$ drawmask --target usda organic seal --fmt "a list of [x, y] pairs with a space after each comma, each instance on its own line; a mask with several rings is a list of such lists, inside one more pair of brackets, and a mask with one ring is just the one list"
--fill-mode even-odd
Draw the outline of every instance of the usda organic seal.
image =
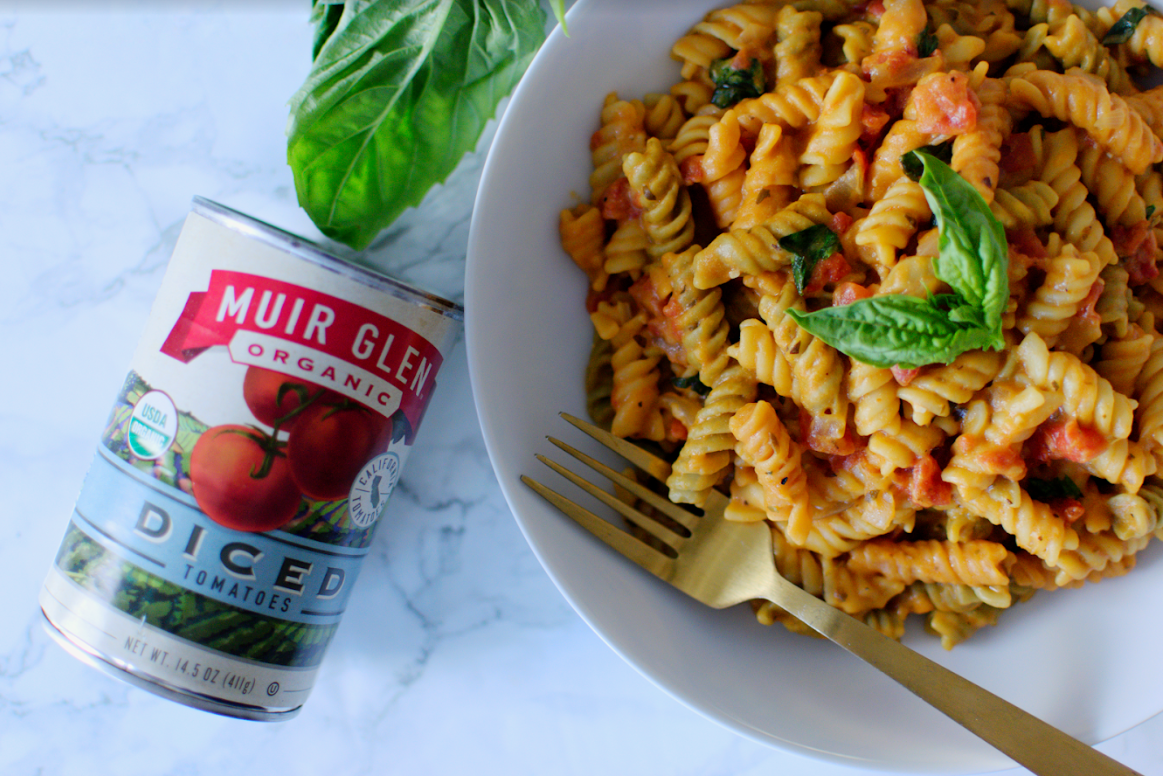
[[174, 442], [178, 427], [178, 413], [174, 403], [165, 392], [152, 389], [141, 397], [134, 408], [129, 425], [128, 434], [128, 444], [134, 455], [141, 459], [150, 460], [160, 458]]

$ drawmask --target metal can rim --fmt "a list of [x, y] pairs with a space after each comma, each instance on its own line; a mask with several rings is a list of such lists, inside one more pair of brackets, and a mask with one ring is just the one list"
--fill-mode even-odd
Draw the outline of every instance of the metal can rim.
[[222, 225], [333, 271], [352, 275], [365, 284], [401, 299], [428, 307], [437, 313], [457, 321], [464, 321], [464, 309], [462, 305], [415, 287], [369, 268], [337, 256], [310, 240], [202, 196], [194, 196], [192, 211]]

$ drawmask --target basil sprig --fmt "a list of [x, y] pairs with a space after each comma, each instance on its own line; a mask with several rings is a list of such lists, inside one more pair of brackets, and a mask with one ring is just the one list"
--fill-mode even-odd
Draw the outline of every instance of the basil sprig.
[[1008, 248], [1004, 229], [977, 191], [946, 164], [928, 153], [910, 152], [925, 169], [919, 180], [939, 229], [939, 255], [933, 259], [934, 275], [952, 288], [952, 293], [921, 298], [901, 295], [871, 297], [845, 305], [828, 307], [809, 313], [789, 309], [788, 313], [802, 328], [848, 356], [874, 366], [912, 368], [934, 363], [949, 363], [966, 350], [1004, 347], [1001, 319], [1008, 301]]
[[[419, 204], [432, 187], [445, 180], [468, 151], [473, 150], [502, 98], [511, 92], [545, 38], [545, 12], [537, 0], [312, 0], [312, 20], [316, 26], [311, 70], [291, 101], [286, 152], [299, 203], [323, 234], [360, 251], [408, 208]], [[548, 0], [560, 20], [564, 18], [563, 0]]]
[[1149, 7], [1134, 7], [1129, 10], [1113, 24], [1100, 43], [1105, 46], [1122, 44], [1129, 41], [1141, 22], [1150, 12]]
[[779, 247], [793, 256], [792, 271], [797, 290], [802, 294], [810, 281], [817, 264], [840, 250], [840, 243], [838, 237], [827, 225], [817, 224], [779, 239]]

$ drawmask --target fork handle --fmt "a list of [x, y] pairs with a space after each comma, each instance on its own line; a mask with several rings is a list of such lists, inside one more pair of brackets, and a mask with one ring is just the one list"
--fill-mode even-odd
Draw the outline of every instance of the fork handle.
[[880, 670], [924, 700], [1032, 772], [1041, 776], [1142, 776], [1136, 772], [988, 691], [833, 607], [783, 579], [777, 579], [780, 589], [770, 600], [793, 614], [822, 635]]

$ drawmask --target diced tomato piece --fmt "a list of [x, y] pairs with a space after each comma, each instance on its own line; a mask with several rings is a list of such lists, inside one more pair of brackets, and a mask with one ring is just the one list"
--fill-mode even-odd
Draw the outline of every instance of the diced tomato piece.
[[975, 129], [980, 102], [975, 93], [969, 86], [968, 75], [960, 71], [928, 75], [920, 80], [912, 92], [912, 101], [917, 114], [917, 126], [920, 131], [940, 135], [961, 134]]
[[1092, 427], [1082, 425], [1074, 418], [1059, 418], [1049, 420], [1042, 424], [1026, 442], [1023, 453], [1025, 459], [1043, 462], [1063, 460], [1079, 463], [1089, 462], [1106, 449], [1107, 441], [1103, 435]]
[[884, 107], [875, 104], [865, 103], [863, 107], [861, 117], [862, 131], [860, 142], [870, 147], [875, 144], [885, 126], [892, 118], [890, 114]]
[[834, 253], [829, 257], [817, 263], [813, 270], [812, 276], [805, 288], [805, 293], [813, 293], [822, 289], [827, 283], [838, 281], [851, 273], [851, 267], [841, 253]]
[[896, 365], [890, 367], [893, 376], [900, 386], [907, 386], [920, 373], [920, 368], [914, 368], [906, 369]]
[[1004, 446], [988, 445], [983, 444], [975, 451], [976, 457], [983, 469], [996, 473], [1025, 471], [1026, 465], [1019, 450], [1014, 446], [1008, 445]]
[[941, 478], [941, 467], [933, 456], [926, 454], [911, 467], [903, 471], [905, 478], [903, 485], [910, 500], [919, 508], [925, 508], [949, 505], [952, 501], [952, 486]]
[[896, 78], [913, 66], [918, 59], [916, 50], [907, 48], [893, 48], [866, 56], [861, 63], [862, 70], [869, 80], [900, 84]]
[[1086, 297], [1082, 300], [1077, 317], [1092, 325], [1097, 326], [1101, 323], [1101, 319], [1096, 310], [1096, 305], [1105, 287], [1105, 281], [1099, 277], [1092, 286]]
[[1047, 249], [1031, 227], [1026, 226], [1006, 231], [1007, 240], [1011, 249], [1026, 257], [1034, 259], [1044, 259], [1048, 257]]
[[683, 179], [684, 184], [689, 185], [703, 181], [706, 176], [703, 164], [703, 154], [688, 156], [679, 166], [679, 169]]
[[662, 315], [662, 310], [669, 298], [669, 293], [665, 297], [661, 297], [649, 273], [644, 273], [629, 288], [630, 295], [637, 303], [639, 307], [647, 311], [650, 317], [658, 317]]
[[961, 434], [952, 445], [952, 452], [956, 455], [972, 459], [974, 468], [983, 472], [999, 475], [1016, 481], [1025, 478], [1027, 471], [1027, 465], [1020, 446], [1008, 444], [999, 445], [990, 442], [983, 437], [969, 434]]
[[[894, 119], [899, 119], [903, 114], [912, 90], [910, 87], [890, 87], [885, 90], [886, 94], [886, 98], [882, 105], [885, 111]], [[905, 61], [910, 65], [917, 60], [913, 58]]]
[[879, 20], [885, 11], [883, 0], [870, 0], [865, 9], [867, 17], [871, 20]]
[[671, 417], [669, 428], [669, 438], [676, 440], [685, 440], [688, 436], [688, 431], [685, 425], [676, 418]]
[[1013, 133], [1002, 143], [1001, 156], [999, 161], [1000, 175], [999, 188], [1008, 188], [1025, 183], [1031, 178], [1037, 161], [1030, 133]]
[[1078, 499], [1067, 497], [1061, 497], [1050, 501], [1049, 505], [1053, 511], [1057, 515], [1068, 523], [1072, 523], [1085, 515], [1085, 507]]
[[622, 177], [610, 184], [605, 190], [600, 199], [599, 206], [603, 218], [620, 222], [640, 216], [641, 210], [632, 201], [630, 184], [626, 178]]
[[854, 222], [854, 219], [846, 213], [842, 212], [837, 212], [832, 218], [829, 227], [832, 231], [838, 235], [843, 235]]
[[648, 322], [647, 326], [650, 331], [661, 338], [670, 345], [675, 345], [681, 343], [682, 336], [678, 321], [683, 312], [682, 306], [673, 297], [662, 307], [661, 316], [652, 317]]
[[833, 306], [841, 306], [850, 304], [860, 299], [868, 298], [873, 295], [873, 290], [854, 282], [849, 281], [840, 283], [834, 289], [832, 302]]
[[1158, 275], [1157, 256], [1158, 246], [1154, 232], [1147, 219], [1128, 227], [1117, 225], [1111, 229], [1110, 237], [1117, 253], [1123, 261], [1130, 276], [1130, 284], [1136, 286], [1144, 284]]

